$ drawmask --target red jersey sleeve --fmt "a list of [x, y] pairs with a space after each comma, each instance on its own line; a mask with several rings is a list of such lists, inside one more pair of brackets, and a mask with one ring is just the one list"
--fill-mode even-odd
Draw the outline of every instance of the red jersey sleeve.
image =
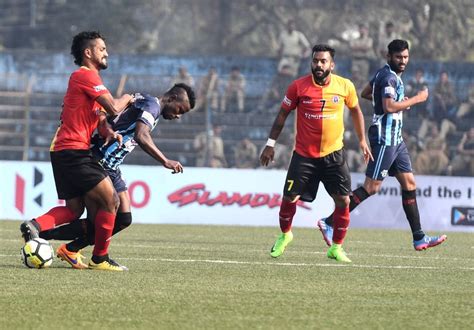
[[287, 90], [286, 94], [282, 102], [282, 103], [281, 107], [286, 110], [288, 111], [292, 111], [293, 110], [297, 107], [298, 103], [298, 93], [297, 88], [296, 81], [293, 81], [289, 86]]
[[103, 83], [101, 78], [96, 72], [89, 70], [81, 70], [75, 72], [75, 74], [70, 78], [73, 79], [75, 85], [92, 99], [96, 99], [98, 96], [110, 93]]

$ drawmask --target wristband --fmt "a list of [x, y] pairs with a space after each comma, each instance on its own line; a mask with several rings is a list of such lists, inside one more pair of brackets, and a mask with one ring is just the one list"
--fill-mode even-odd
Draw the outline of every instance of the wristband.
[[266, 146], [270, 147], [274, 147], [276, 142], [276, 140], [269, 138], [268, 139], [266, 143]]

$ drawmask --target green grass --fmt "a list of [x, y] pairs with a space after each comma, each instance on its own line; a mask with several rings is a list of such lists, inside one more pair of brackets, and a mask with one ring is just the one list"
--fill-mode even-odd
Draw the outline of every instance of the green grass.
[[[454, 329], [471, 328], [474, 317], [474, 252], [473, 233], [449, 233], [447, 242], [440, 246], [423, 252], [415, 252], [411, 244], [411, 236], [408, 231], [350, 230], [346, 239], [345, 249], [354, 263], [343, 265], [325, 257], [327, 248], [317, 230], [298, 228], [293, 229], [295, 237], [283, 256], [277, 259], [270, 258], [269, 250], [279, 232], [279, 228], [158, 225], [135, 224], [112, 241], [111, 256], [131, 269], [127, 273], [115, 273], [73, 269], [57, 259], [50, 268], [42, 270], [26, 269], [19, 260], [20, 240], [18, 228], [20, 222], [0, 221], [0, 329], [40, 329], [90, 328], [95, 329], [301, 329], [392, 329], [437, 328]], [[91, 250], [87, 249], [84, 254], [89, 258]], [[52, 242], [55, 249], [60, 242]]]

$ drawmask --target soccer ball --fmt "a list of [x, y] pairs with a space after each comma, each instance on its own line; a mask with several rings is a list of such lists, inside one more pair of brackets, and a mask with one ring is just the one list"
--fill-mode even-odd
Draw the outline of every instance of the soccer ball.
[[40, 238], [35, 238], [25, 243], [25, 244], [21, 250], [21, 254], [22, 260], [25, 266], [29, 268], [44, 268], [48, 267], [52, 264], [54, 251], [50, 243], [44, 239]]

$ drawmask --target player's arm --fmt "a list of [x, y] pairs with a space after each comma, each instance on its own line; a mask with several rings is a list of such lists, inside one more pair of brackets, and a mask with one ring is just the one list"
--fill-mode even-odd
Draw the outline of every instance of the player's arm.
[[183, 167], [178, 161], [170, 160], [160, 151], [153, 141], [150, 133], [151, 129], [148, 125], [141, 121], [137, 121], [135, 130], [134, 139], [143, 150], [152, 157], [159, 162], [166, 168], [173, 170], [173, 173], [183, 173]]
[[402, 111], [409, 110], [407, 109], [416, 104], [421, 103], [427, 100], [429, 94], [427, 88], [423, 88], [425, 89], [420, 90], [417, 94], [413, 96], [397, 102], [390, 96], [382, 98], [382, 105], [385, 113], [396, 113]]
[[110, 93], [106, 93], [101, 95], [97, 97], [96, 101], [104, 108], [109, 115], [116, 115], [122, 112], [129, 104], [133, 102], [133, 95], [127, 94], [122, 95], [119, 99], [114, 99]]
[[359, 104], [350, 109], [351, 116], [355, 132], [356, 132], [359, 141], [359, 145], [364, 157], [365, 162], [368, 163], [368, 159], [374, 160], [369, 147], [366, 141], [365, 134], [365, 130], [364, 117]]
[[283, 128], [290, 111], [280, 107], [280, 110], [272, 126], [267, 144], [262, 152], [260, 157], [260, 161], [263, 166], [267, 166], [274, 158], [274, 145], [280, 134]]
[[369, 83], [368, 83], [361, 92], [361, 97], [370, 101], [374, 100], [373, 99], [372, 92], [372, 85]]
[[111, 126], [108, 122], [106, 113], [102, 111], [100, 111], [99, 116], [99, 122], [97, 128], [97, 130], [100, 136], [102, 136], [105, 140], [104, 145], [107, 145], [112, 141], [116, 139], [120, 147], [122, 144], [122, 139], [123, 139], [122, 135], [114, 131]]

